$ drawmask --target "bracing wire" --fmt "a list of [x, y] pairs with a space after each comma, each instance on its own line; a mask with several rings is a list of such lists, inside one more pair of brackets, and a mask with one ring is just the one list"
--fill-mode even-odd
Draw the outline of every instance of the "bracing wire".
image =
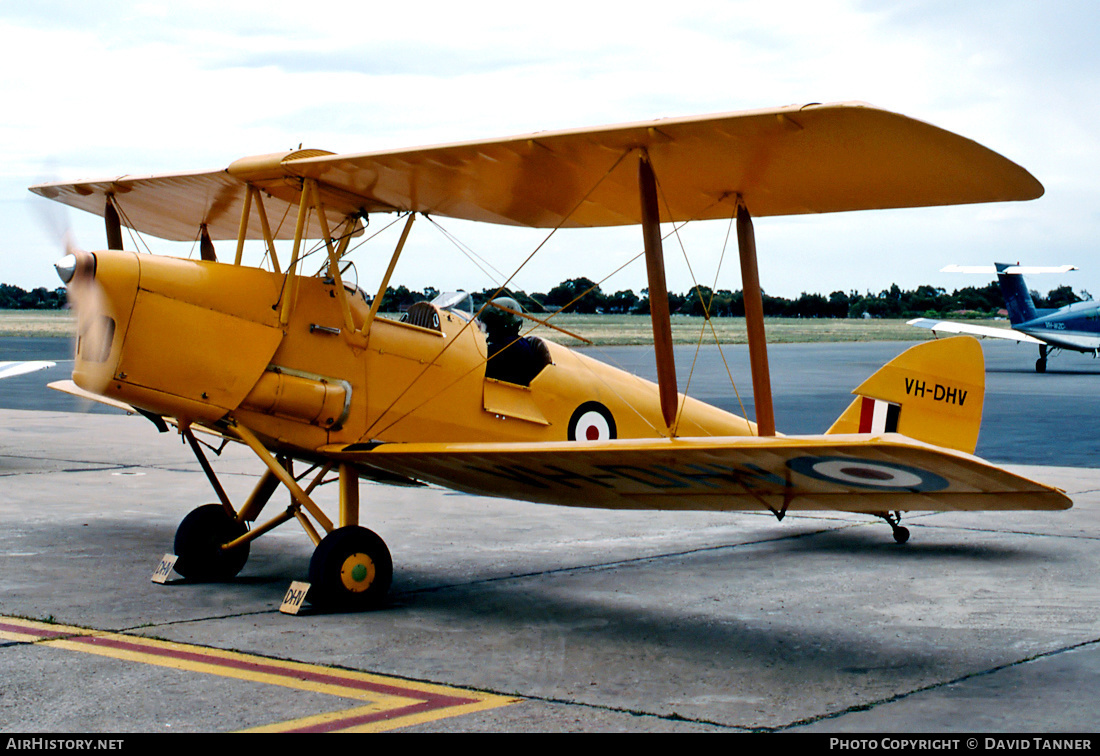
[[[426, 217], [432, 225], [480, 270], [485, 276], [496, 284], [505, 277], [502, 272], [474, 251], [471, 247], [460, 240], [452, 233], [441, 225], [432, 216]], [[489, 273], [482, 264], [490, 268], [496, 275]]]
[[[711, 299], [709, 303], [703, 300], [703, 296], [679, 231], [679, 227], [675, 227], [674, 232], [692, 280], [696, 294], [703, 308], [704, 320], [684, 391], [682, 400], [678, 409], [673, 430], [673, 436], [678, 426], [691, 383], [705, 331], [709, 327], [722, 360], [744, 418], [748, 416], [729, 367], [716, 330], [711, 322], [710, 307], [713, 301], [715, 287], [711, 287]], [[655, 177], [658, 191], [665, 206], [666, 213], [671, 217], [671, 211], [659, 180]], [[729, 239], [729, 228], [727, 232], [723, 247], [718, 269], [715, 274], [715, 286], [717, 285], [717, 278]], [[726, 197], [721, 197], [718, 201], [722, 201]]]
[[[512, 273], [481, 306], [471, 319], [465, 323], [459, 331], [422, 369], [376, 418], [367, 429], [365, 433], [370, 433], [375, 427], [411, 389], [458, 339], [481, 315], [488, 303], [497, 297], [520, 272], [588, 199], [604, 181], [635, 148], [630, 148], [621, 153], [613, 163], [593, 185], [560, 220]], [[401, 414], [377, 433], [383, 433], [433, 399], [449, 389], [468, 374], [468, 372], [434, 395]]]

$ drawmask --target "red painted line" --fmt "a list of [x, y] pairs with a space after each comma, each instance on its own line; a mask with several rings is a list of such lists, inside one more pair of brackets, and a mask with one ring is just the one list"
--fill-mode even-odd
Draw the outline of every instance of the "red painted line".
[[30, 636], [44, 640], [63, 639], [80, 644], [249, 672], [330, 685], [336, 688], [365, 691], [413, 700], [409, 704], [383, 711], [340, 717], [284, 732], [331, 732], [480, 702], [481, 698], [441, 694], [393, 684], [380, 683], [318, 671], [297, 669], [257, 660], [223, 657], [207, 653], [172, 648], [161, 644], [169, 642], [154, 641], [149, 645], [117, 637], [86, 635], [71, 630], [53, 630], [0, 621], [0, 630]]
[[0, 631], [6, 631], [26, 635], [30, 635], [41, 638], [57, 638], [72, 635], [72, 633], [59, 631], [53, 631], [0, 622]]
[[418, 698], [434, 709], [474, 703], [480, 699], [437, 694], [405, 687], [349, 678], [321, 672], [292, 669], [274, 664], [238, 659], [228, 659], [197, 652], [180, 650], [158, 646], [149, 646], [121, 639], [90, 636], [81, 636], [70, 639], [75, 642], [200, 663], [228, 668], [301, 680], [407, 698]]
[[363, 725], [436, 710], [441, 707], [429, 705], [427, 701], [390, 710], [340, 718], [297, 729], [286, 730], [283, 732], [298, 733], [319, 733], [339, 731]]

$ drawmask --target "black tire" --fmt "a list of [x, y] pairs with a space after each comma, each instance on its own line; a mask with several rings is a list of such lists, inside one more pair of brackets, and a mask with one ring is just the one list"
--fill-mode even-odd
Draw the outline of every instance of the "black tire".
[[1037, 373], [1045, 373], [1047, 364], [1046, 359], [1041, 358], [1036, 361], [1035, 365], [1035, 369]]
[[229, 551], [219, 548], [223, 545], [245, 534], [248, 530], [246, 524], [238, 522], [228, 515], [221, 504], [208, 504], [196, 508], [185, 517], [177, 529], [174, 542], [174, 549], [177, 559], [174, 569], [187, 579], [204, 582], [226, 581], [237, 575], [247, 561], [250, 549], [248, 542]]
[[310, 591], [307, 598], [316, 607], [328, 610], [362, 610], [376, 608], [384, 602], [392, 580], [393, 569], [391, 556], [383, 540], [371, 530], [357, 526], [347, 526], [333, 531], [323, 538], [311, 558], [309, 570]]
[[893, 534], [894, 540], [899, 544], [904, 544], [909, 540], [910, 532], [905, 526], [899, 526], [894, 529]]

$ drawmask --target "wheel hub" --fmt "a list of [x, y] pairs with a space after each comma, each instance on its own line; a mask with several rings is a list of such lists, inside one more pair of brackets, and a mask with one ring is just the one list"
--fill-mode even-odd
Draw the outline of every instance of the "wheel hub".
[[367, 590], [374, 581], [376, 572], [374, 562], [367, 554], [357, 553], [347, 557], [341, 568], [341, 581], [345, 588], [352, 592], [359, 593]]

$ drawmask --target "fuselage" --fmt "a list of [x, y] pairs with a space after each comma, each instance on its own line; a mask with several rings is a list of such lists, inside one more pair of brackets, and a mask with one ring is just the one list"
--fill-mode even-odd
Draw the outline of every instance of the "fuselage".
[[1034, 337], [1054, 347], [1080, 351], [1096, 351], [1100, 346], [1100, 303], [1091, 300], [1074, 303], [1058, 309], [1040, 309], [1035, 307], [1030, 292], [1021, 273], [1006, 272], [1013, 269], [1008, 263], [995, 263], [994, 266], [998, 272], [998, 283], [1001, 290], [1013, 329]]
[[1018, 324], [1012, 324], [1014, 329], [1033, 336], [1060, 348], [1082, 351], [1094, 351], [1100, 348], [1100, 302], [1090, 300], [1071, 304], [1056, 310], [1038, 311], [1038, 317]]
[[[352, 328], [348, 327], [333, 280], [316, 277], [289, 277], [255, 268], [110, 250], [94, 254], [94, 285], [87, 287], [79, 309], [79, 337], [73, 380], [83, 389], [131, 404], [148, 412], [231, 433], [232, 423], [241, 423], [282, 453], [310, 457], [325, 445], [376, 442], [551, 441], [668, 436], [654, 384], [545, 339], [529, 339], [528, 358], [539, 361], [526, 385], [486, 377], [487, 344], [479, 322], [462, 312], [422, 303], [410, 323], [379, 317], [363, 332], [370, 305], [359, 289], [345, 288]], [[755, 426], [741, 418], [681, 395], [678, 436], [752, 435]]]

